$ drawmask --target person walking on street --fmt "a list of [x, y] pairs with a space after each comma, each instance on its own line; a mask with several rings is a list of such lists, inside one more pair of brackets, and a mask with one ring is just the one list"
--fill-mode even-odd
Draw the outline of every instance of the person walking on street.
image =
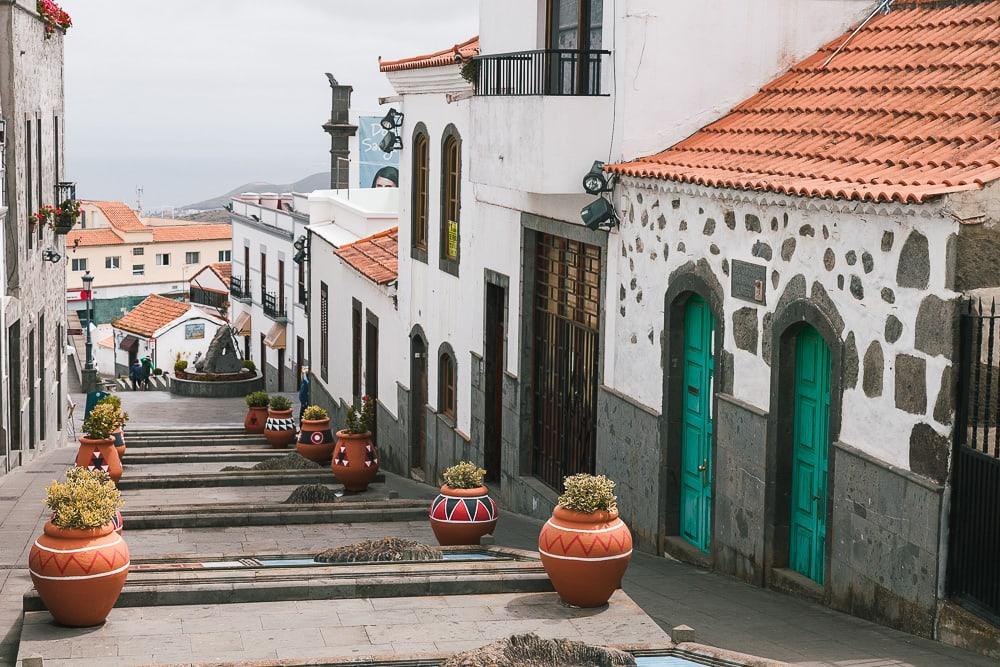
[[150, 383], [150, 377], [152, 369], [152, 364], [148, 356], [142, 359], [141, 370], [141, 380], [143, 389], [148, 390]]
[[142, 376], [142, 368], [137, 358], [131, 365], [129, 369], [129, 377], [133, 391], [138, 391]]
[[304, 411], [310, 400], [310, 383], [308, 373], [308, 368], [303, 368], [302, 380], [299, 389], [300, 413], [300, 422], [301, 422]]

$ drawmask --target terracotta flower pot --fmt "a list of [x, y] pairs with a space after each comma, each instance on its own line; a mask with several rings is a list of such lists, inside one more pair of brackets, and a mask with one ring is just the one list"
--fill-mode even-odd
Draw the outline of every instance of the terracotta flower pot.
[[120, 535], [122, 534], [124, 526], [123, 516], [120, 511], [116, 509], [114, 518], [112, 521], [112, 525], [114, 532]]
[[600, 512], [585, 514], [557, 506], [539, 534], [538, 547], [544, 568], [561, 599], [568, 604], [585, 608], [603, 606], [619, 586], [632, 554], [632, 539], [629, 529], [616, 512]]
[[264, 431], [263, 432], [266, 439], [271, 446], [275, 448], [286, 448], [296, 440], [296, 433], [295, 422], [292, 416], [292, 409], [286, 410], [268, 410]]
[[296, 451], [303, 457], [322, 465], [331, 460], [334, 447], [334, 440], [329, 419], [317, 420], [308, 420], [302, 419], [301, 427], [296, 446]]
[[122, 466], [117, 450], [114, 445], [115, 440], [111, 438], [104, 440], [98, 440], [81, 437], [79, 450], [75, 462], [76, 466], [96, 470], [105, 470], [116, 484], [122, 476]]
[[471, 489], [458, 489], [445, 485], [440, 488], [440, 493], [432, 503], [430, 510], [430, 522], [436, 538], [441, 546], [479, 545], [481, 538], [485, 535], [494, 533], [498, 517], [498, 509], [496, 503], [488, 496], [488, 488], [484, 486]]
[[337, 439], [331, 464], [332, 470], [335, 476], [344, 486], [347, 491], [365, 491], [378, 472], [379, 466], [379, 460], [377, 450], [373, 443], [371, 433], [353, 434], [341, 429], [337, 434]]
[[123, 428], [119, 428], [111, 435], [114, 441], [114, 445], [120, 460], [124, 457], [126, 450]]
[[244, 424], [246, 433], [263, 433], [265, 428], [266, 421], [268, 414], [268, 408], [264, 407], [250, 407], [245, 417]]
[[112, 523], [98, 529], [62, 529], [47, 521], [43, 534], [34, 542], [29, 555], [29, 569], [34, 585], [46, 607], [59, 624], [75, 627], [84, 627], [98, 625], [104, 622], [118, 598], [126, 580], [130, 560], [128, 548], [123, 538], [115, 532]]

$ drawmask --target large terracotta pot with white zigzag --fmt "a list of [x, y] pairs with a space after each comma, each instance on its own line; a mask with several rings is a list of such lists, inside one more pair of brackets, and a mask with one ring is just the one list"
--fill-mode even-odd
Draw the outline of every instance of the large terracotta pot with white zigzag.
[[334, 475], [347, 491], [358, 492], [367, 490], [368, 485], [373, 481], [379, 469], [379, 460], [377, 450], [373, 442], [371, 433], [353, 434], [346, 430], [339, 430], [337, 434], [337, 438], [331, 463], [331, 468]]
[[48, 521], [44, 527], [44, 533], [34, 543], [29, 554], [29, 571], [35, 587], [47, 609], [59, 624], [74, 627], [86, 627], [98, 625], [104, 622], [119, 597], [127, 576], [130, 560], [127, 544], [110, 523], [103, 527], [90, 529], [63, 529]]
[[539, 534], [538, 547], [543, 566], [559, 596], [566, 603], [577, 607], [588, 608], [603, 606], [620, 586], [632, 554], [632, 537], [626, 524], [620, 519], [617, 511], [600, 511], [588, 514], [567, 509], [558, 504]]
[[296, 441], [296, 428], [291, 409], [283, 410], [277, 410], [269, 409], [264, 431], [264, 435], [267, 441], [272, 447], [284, 449]]
[[488, 488], [484, 486], [468, 489], [454, 488], [446, 484], [440, 488], [440, 493], [432, 503], [430, 511], [430, 523], [436, 538], [441, 546], [478, 546], [482, 537], [495, 531], [498, 513], [497, 505], [488, 494]]
[[76, 466], [93, 470], [102, 470], [108, 473], [112, 480], [116, 483], [120, 480], [123, 472], [122, 465], [115, 446], [115, 440], [111, 438], [101, 440], [83, 437], [79, 438], [81, 444], [75, 462]]

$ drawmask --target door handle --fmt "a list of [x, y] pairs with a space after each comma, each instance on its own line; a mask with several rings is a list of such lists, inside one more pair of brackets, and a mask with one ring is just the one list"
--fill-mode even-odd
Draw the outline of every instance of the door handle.
[[708, 463], [707, 459], [703, 459], [703, 463], [696, 468], [701, 474], [703, 486], [707, 484], [707, 477]]

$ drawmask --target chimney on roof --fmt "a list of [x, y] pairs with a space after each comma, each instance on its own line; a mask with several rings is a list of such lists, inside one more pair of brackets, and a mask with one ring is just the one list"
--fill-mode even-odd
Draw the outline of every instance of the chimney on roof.
[[345, 189], [349, 188], [350, 157], [349, 138], [355, 136], [358, 128], [350, 123], [349, 115], [352, 90], [352, 86], [339, 84], [332, 74], [326, 72], [332, 91], [332, 103], [330, 120], [322, 126], [331, 138], [331, 189]]

